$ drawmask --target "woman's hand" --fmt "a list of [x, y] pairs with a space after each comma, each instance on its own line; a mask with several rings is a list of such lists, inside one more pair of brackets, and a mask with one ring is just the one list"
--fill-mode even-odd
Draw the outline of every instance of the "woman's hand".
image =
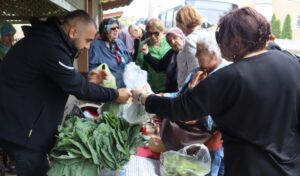
[[221, 133], [222, 132], [218, 131], [214, 133], [210, 139], [209, 138], [207, 142], [205, 142], [205, 144], [207, 147], [209, 151], [215, 151], [222, 147], [223, 146], [223, 142], [222, 138]]
[[131, 91], [132, 93], [132, 102], [138, 104], [140, 104], [144, 105], [147, 97], [149, 96], [147, 95], [146, 95], [143, 89], [136, 89]]
[[124, 88], [120, 88], [119, 90], [118, 88], [119, 95], [117, 99], [116, 100], [117, 104], [118, 103], [124, 104], [127, 103], [128, 99], [133, 95], [131, 93], [128, 89]]
[[147, 55], [149, 52], [149, 48], [147, 44], [144, 44], [142, 48], [142, 51], [144, 55]]
[[138, 103], [144, 105], [145, 105], [146, 100], [147, 98], [150, 94], [154, 94], [151, 89], [150, 85], [148, 84], [142, 87], [143, 88], [133, 90], [131, 91], [132, 93], [132, 99], [134, 103]]

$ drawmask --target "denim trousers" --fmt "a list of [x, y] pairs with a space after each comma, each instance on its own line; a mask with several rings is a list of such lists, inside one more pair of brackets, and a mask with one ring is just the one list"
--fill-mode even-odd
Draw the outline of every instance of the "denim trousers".
[[210, 152], [211, 158], [211, 172], [206, 176], [224, 176], [225, 172], [224, 163], [224, 149], [222, 146], [221, 148], [213, 152]]

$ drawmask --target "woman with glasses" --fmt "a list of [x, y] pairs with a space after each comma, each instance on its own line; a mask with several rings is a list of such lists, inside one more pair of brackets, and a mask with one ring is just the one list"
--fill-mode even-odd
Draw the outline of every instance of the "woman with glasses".
[[249, 7], [245, 7], [231, 11], [220, 19], [216, 34], [216, 39], [223, 57], [234, 61], [234, 63], [215, 72], [202, 81], [192, 89], [175, 98], [169, 98], [152, 95], [146, 95], [140, 91], [133, 91], [133, 98], [141, 101], [149, 113], [153, 113], [173, 121], [181, 120], [186, 121], [198, 119], [203, 116], [210, 114], [222, 133], [224, 150], [225, 175], [234, 176], [299, 176], [300, 170], [300, 108], [299, 104], [300, 100], [300, 63], [290, 55], [274, 50], [267, 50], [266, 44], [270, 37], [271, 33], [270, 25], [266, 18], [255, 10]]
[[137, 57], [136, 63], [141, 66], [142, 66], [142, 68], [148, 72], [148, 81], [151, 87], [154, 92], [164, 92], [165, 90], [166, 78], [166, 74], [164, 73], [160, 73], [154, 70], [148, 63], [144, 61], [144, 54], [150, 54], [158, 60], [161, 60], [164, 55], [170, 50], [170, 47], [166, 40], [165, 36], [164, 35], [164, 27], [162, 23], [159, 19], [151, 19], [147, 22], [146, 27], [147, 36], [149, 37], [149, 40], [144, 41], [145, 43], [142, 42], [140, 45], [140, 50]]
[[109, 19], [104, 19], [101, 23], [99, 27], [99, 32], [100, 38], [93, 41], [89, 50], [89, 71], [104, 63], [108, 65], [109, 68], [113, 75], [116, 79], [117, 88], [121, 88], [125, 86], [123, 79], [123, 75], [126, 63], [127, 65], [131, 59], [130, 55], [126, 47], [122, 41], [118, 37], [119, 27], [119, 23], [116, 19], [112, 18], [107, 18]]

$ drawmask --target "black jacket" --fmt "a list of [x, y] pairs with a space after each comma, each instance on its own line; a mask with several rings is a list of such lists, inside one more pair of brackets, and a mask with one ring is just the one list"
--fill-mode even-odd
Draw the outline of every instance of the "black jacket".
[[45, 22], [37, 22], [33, 23], [31, 28], [26, 28], [26, 36], [12, 47], [6, 56], [0, 68], [0, 140], [7, 141], [36, 151], [49, 152], [55, 141], [55, 136], [58, 126], [61, 122], [66, 101], [69, 94], [73, 94], [80, 99], [100, 102], [113, 101], [118, 97], [118, 93], [115, 89], [104, 88], [89, 82], [79, 73], [73, 68], [73, 59], [77, 51], [72, 45], [69, 39], [65, 33], [61, 28], [57, 19], [50, 19]]
[[215, 122], [220, 129], [224, 139], [225, 175], [234, 176], [300, 176], [300, 83], [299, 79], [300, 71], [300, 64], [296, 59], [280, 51], [270, 51], [265, 53], [238, 61], [213, 73], [195, 87], [177, 98], [168, 98], [153, 96], [148, 97], [146, 103], [146, 110], [159, 116], [164, 117], [174, 121], [181, 120], [192, 120], [205, 115], [211, 114]]
[[134, 50], [133, 57], [132, 55], [134, 62], [137, 58], [138, 54], [140, 51], [139, 52], [140, 43], [146, 39], [147, 38], [146, 33], [143, 29], [142, 32], [142, 37], [139, 39], [134, 39]]
[[158, 72], [162, 72], [166, 73], [167, 80], [166, 81], [166, 87], [165, 92], [176, 92], [178, 91], [177, 78], [177, 64], [176, 60], [177, 56], [177, 52], [172, 49], [170, 49], [160, 60], [154, 57], [150, 54], [150, 52], [146, 55], [144, 55], [144, 58], [147, 62], [154, 70]]

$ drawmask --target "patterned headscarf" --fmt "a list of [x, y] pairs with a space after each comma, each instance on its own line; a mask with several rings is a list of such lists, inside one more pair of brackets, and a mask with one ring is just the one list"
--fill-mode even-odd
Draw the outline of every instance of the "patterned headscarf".
[[99, 35], [100, 35], [102, 40], [107, 41], [108, 41], [107, 34], [109, 33], [111, 26], [111, 25], [115, 23], [119, 25], [119, 23], [117, 19], [113, 18], [107, 18], [109, 19], [105, 19], [100, 23], [99, 30]]

